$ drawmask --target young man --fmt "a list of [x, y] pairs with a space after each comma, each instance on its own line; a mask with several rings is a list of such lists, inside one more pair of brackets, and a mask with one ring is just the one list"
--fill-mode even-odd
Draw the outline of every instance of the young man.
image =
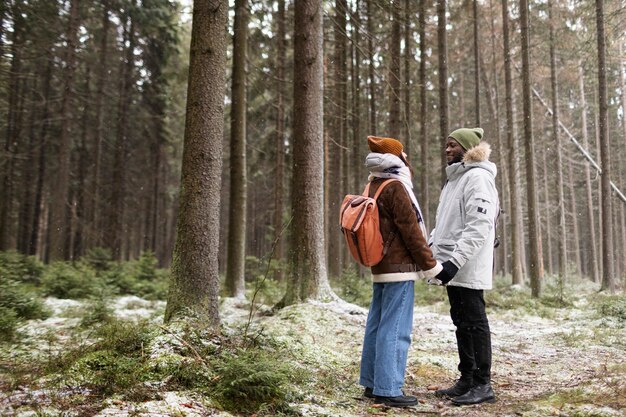
[[492, 288], [493, 258], [495, 235], [495, 223], [499, 210], [498, 194], [495, 186], [496, 166], [488, 160], [491, 151], [488, 143], [482, 142], [483, 128], [462, 128], [451, 133], [447, 139], [445, 151], [448, 165], [446, 169], [447, 181], [442, 191], [437, 210], [435, 227], [431, 234], [429, 242], [436, 259], [442, 263], [443, 269], [433, 281], [438, 284], [446, 285], [452, 321], [456, 327], [456, 336], [458, 349], [460, 378], [452, 387], [435, 391], [436, 396], [451, 398], [456, 405], [464, 405], [495, 401], [495, 395], [490, 383], [491, 351], [490, 329], [485, 310], [483, 291]]
[[441, 270], [441, 264], [435, 260], [427, 242], [427, 235], [418, 203], [414, 194], [410, 168], [401, 143], [395, 139], [369, 136], [367, 141], [371, 152], [366, 159], [366, 165], [369, 171], [369, 197], [373, 196], [386, 179], [397, 179], [387, 184], [377, 199], [381, 234], [388, 248], [384, 258], [376, 265], [372, 266], [373, 294], [366, 325], [361, 361], [360, 384], [365, 387], [364, 396], [386, 405], [394, 407], [405, 407], [417, 404], [416, 397], [402, 393], [408, 351], [411, 339], [415, 279], [435, 277]]

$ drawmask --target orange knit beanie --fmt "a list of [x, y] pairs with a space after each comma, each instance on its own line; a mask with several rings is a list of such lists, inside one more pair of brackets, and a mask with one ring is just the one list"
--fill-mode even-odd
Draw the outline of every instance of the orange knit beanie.
[[399, 157], [402, 157], [403, 146], [401, 142], [395, 139], [391, 138], [380, 137], [374, 136], [368, 136], [368, 144], [369, 148], [372, 152], [379, 153], [388, 153], [393, 154]]

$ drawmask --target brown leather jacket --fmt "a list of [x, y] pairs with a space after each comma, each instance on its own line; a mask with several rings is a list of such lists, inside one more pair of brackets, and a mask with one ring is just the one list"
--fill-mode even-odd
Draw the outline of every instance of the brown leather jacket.
[[[404, 187], [398, 180], [386, 185], [377, 200], [379, 210], [380, 229], [385, 245], [389, 245], [386, 254], [380, 263], [371, 267], [372, 275], [391, 273], [422, 271], [434, 268], [437, 264], [425, 237], [418, 224], [417, 213], [412, 204], [411, 200]], [[384, 179], [376, 179], [371, 182], [368, 196], [373, 197], [376, 191]], [[392, 239], [390, 245], [388, 239]]]

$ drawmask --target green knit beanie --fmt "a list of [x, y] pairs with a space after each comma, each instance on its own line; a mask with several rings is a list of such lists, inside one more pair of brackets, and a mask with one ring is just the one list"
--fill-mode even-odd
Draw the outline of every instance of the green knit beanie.
[[481, 128], [460, 128], [450, 133], [449, 137], [455, 139], [466, 151], [478, 145], [483, 135], [484, 130]]

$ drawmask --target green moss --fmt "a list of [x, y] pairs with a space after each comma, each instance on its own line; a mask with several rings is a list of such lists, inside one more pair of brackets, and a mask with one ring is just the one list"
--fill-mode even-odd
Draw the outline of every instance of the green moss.
[[253, 350], [242, 350], [222, 356], [219, 362], [215, 364], [216, 372], [219, 376], [212, 391], [222, 406], [228, 411], [242, 413], [252, 413], [257, 412], [261, 409], [271, 412], [291, 413], [289, 402], [293, 400], [295, 394], [294, 387], [303, 376], [301, 372], [296, 372], [295, 368], [288, 363], [282, 355], [257, 349]]

